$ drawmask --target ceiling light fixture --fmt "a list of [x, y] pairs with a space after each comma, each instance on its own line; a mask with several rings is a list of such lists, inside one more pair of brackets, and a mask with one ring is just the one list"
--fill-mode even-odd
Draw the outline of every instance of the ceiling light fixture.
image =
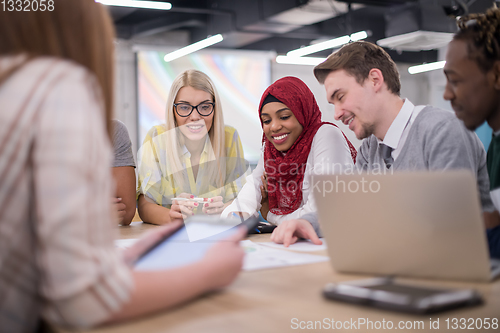
[[349, 36], [348, 35], [329, 40], [297, 49], [288, 52], [287, 56], [299, 57], [328, 49], [332, 49], [341, 46], [350, 42], [351, 41], [355, 41], [367, 38], [369, 34], [365, 31], [359, 31], [361, 32], [354, 33]]
[[368, 33], [365, 31], [359, 31], [361, 32], [354, 33], [350, 35], [350, 40], [354, 42], [359, 40], [366, 39], [368, 37]]
[[411, 32], [384, 38], [377, 41], [377, 44], [382, 47], [400, 51], [414, 51], [431, 50], [446, 47], [453, 37], [453, 33], [429, 31], [418, 30]]
[[326, 58], [314, 57], [308, 57], [286, 56], [282, 56], [282, 55], [276, 57], [276, 62], [280, 64], [284, 64], [305, 65], [310, 65], [315, 66], [322, 62], [326, 60]]
[[172, 7], [171, 3], [167, 2], [148, 1], [126, 0], [94, 0], [104, 5], [115, 6], [130, 7], [137, 8], [152, 9], [165, 10], [170, 10]]
[[434, 70], [441, 69], [444, 67], [446, 61], [437, 61], [439, 62], [428, 63], [409, 67], [407, 71], [411, 74], [415, 74]]
[[223, 36], [220, 34], [215, 35], [182, 48], [167, 54], [163, 57], [165, 62], [169, 62], [173, 60], [194, 52], [220, 42], [223, 40]]

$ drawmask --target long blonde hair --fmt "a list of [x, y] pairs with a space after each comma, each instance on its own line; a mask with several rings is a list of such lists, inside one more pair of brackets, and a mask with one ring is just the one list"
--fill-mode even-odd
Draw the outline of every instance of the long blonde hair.
[[40, 56], [51, 56], [73, 61], [85, 67], [96, 76], [99, 86], [96, 96], [103, 96], [106, 122], [109, 134], [113, 111], [113, 50], [114, 28], [109, 15], [104, 6], [92, 0], [65, 0], [55, 2], [53, 11], [0, 11], [0, 56], [17, 55], [27, 55], [26, 60], [14, 69], [4, 73], [0, 73], [0, 83], [28, 61], [33, 58]]
[[[183, 136], [178, 129], [174, 113], [174, 103], [180, 89], [187, 86], [209, 93], [212, 97], [214, 102], [214, 111], [213, 123], [208, 133], [212, 149], [209, 149], [208, 161], [217, 161], [206, 164], [208, 165], [207, 174], [210, 180], [214, 180], [214, 184], [219, 188], [223, 187], [225, 182], [226, 169], [225, 128], [220, 98], [212, 81], [205, 73], [192, 69], [185, 71], [177, 76], [173, 82], [167, 99], [166, 116], [166, 129], [168, 133], [175, 133], [167, 142], [167, 157], [175, 170], [182, 170], [181, 162], [182, 150], [184, 143]], [[179, 173], [174, 173], [174, 182], [182, 187], [183, 183], [183, 176]]]

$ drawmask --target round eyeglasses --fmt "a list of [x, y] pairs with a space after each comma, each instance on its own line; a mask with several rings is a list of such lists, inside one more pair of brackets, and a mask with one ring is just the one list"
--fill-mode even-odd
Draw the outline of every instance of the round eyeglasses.
[[208, 116], [213, 112], [214, 108], [214, 103], [207, 102], [203, 102], [195, 106], [185, 103], [175, 103], [173, 104], [176, 112], [180, 117], [189, 117], [195, 108], [199, 114], [204, 117]]

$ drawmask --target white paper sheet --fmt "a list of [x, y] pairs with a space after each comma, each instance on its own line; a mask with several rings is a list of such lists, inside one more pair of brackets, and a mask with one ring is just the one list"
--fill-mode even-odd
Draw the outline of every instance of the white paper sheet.
[[[328, 261], [328, 256], [306, 254], [277, 249], [272, 247], [268, 246], [268, 242], [260, 243], [256, 243], [249, 240], [245, 240], [240, 242], [246, 253], [244, 260], [243, 270], [248, 271], [273, 268], [307, 264]], [[138, 239], [120, 239], [115, 241], [115, 246], [119, 248], [124, 249], [131, 247]], [[309, 245], [317, 248], [322, 246], [313, 245]], [[282, 245], [281, 248], [286, 249]], [[165, 259], [161, 261], [169, 261]], [[161, 270], [161, 267], [156, 268]]]
[[249, 271], [254, 270], [282, 267], [315, 263], [327, 261], [330, 259], [326, 256], [316, 255], [299, 253], [276, 249], [258, 244], [249, 240], [245, 240], [240, 242], [246, 253], [244, 260], [243, 270]]
[[321, 241], [322, 239], [323, 244], [321, 245], [317, 245], [313, 244], [310, 240], [301, 240], [293, 244], [292, 244], [288, 247], [284, 247], [284, 245], [282, 244], [277, 244], [273, 242], [260, 242], [256, 243], [258, 244], [278, 249], [286, 249], [295, 251], [306, 252], [311, 252], [323, 250], [326, 250], [327, 248], [324, 238], [320, 238]]
[[124, 249], [131, 247], [137, 240], [138, 239], [117, 239], [119, 240], [115, 240], [115, 245], [117, 248]]
[[133, 226], [138, 226], [144, 223], [145, 222], [139, 221], [135, 221], [137, 222], [131, 222], [130, 225]]

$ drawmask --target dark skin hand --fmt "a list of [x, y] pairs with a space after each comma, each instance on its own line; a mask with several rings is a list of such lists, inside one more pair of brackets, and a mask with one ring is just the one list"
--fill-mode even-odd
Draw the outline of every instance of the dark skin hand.
[[493, 228], [500, 225], [500, 215], [498, 211], [494, 211], [492, 212], [483, 212], [483, 217], [485, 224], [486, 229]]
[[123, 167], [115, 167], [111, 168], [113, 177], [115, 181], [116, 187], [115, 199], [114, 200], [115, 208], [118, 212], [119, 218], [119, 223], [123, 225], [129, 225], [134, 217], [136, 210], [136, 184], [134, 167], [130, 166], [125, 166]]
[[260, 210], [262, 217], [267, 220], [267, 215], [269, 211], [269, 203], [267, 189], [267, 174], [265, 173], [261, 176], [262, 184], [260, 187], [262, 197], [261, 204], [262, 206]]

